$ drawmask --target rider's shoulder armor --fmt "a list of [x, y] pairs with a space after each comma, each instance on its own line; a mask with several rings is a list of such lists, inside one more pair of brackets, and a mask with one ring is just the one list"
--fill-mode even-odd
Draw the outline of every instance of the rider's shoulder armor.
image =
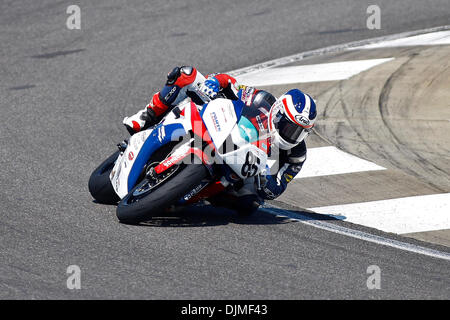
[[248, 106], [254, 107], [258, 109], [262, 107], [270, 111], [271, 106], [272, 106], [276, 99], [273, 95], [268, 92], [264, 90], [259, 90], [253, 87], [245, 86], [240, 86], [240, 91], [239, 89], [238, 97]]
[[253, 104], [257, 106], [257, 105], [265, 103], [266, 101], [271, 107], [276, 100], [276, 99], [272, 94], [264, 90], [257, 90], [253, 98]]

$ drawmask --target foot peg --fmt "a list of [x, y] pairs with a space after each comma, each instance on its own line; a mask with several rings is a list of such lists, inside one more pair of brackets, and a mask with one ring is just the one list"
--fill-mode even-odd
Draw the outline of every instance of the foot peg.
[[128, 140], [123, 140], [123, 141], [117, 144], [117, 146], [119, 150], [119, 151], [124, 152], [126, 149], [128, 145]]

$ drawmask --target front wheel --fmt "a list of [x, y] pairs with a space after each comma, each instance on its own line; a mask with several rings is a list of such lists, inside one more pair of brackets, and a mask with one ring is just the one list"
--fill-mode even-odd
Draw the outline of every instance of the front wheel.
[[119, 221], [123, 223], [134, 224], [144, 221], [152, 216], [164, 213], [166, 209], [176, 202], [194, 188], [204, 179], [208, 177], [208, 172], [205, 166], [201, 164], [192, 164], [190, 165], [184, 165], [176, 166], [171, 171], [167, 172], [165, 177], [160, 181], [156, 181], [145, 179], [139, 183], [122, 199], [118, 205], [116, 213]]
[[94, 170], [91, 175], [88, 184], [89, 190], [93, 198], [99, 202], [105, 204], [116, 204], [120, 199], [114, 190], [110, 180], [109, 176], [120, 153], [120, 151], [116, 151]]

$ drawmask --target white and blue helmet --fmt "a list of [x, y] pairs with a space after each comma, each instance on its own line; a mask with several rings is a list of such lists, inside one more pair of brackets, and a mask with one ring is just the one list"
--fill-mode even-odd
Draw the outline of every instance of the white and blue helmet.
[[270, 111], [269, 120], [269, 128], [273, 143], [281, 149], [288, 150], [293, 148], [306, 138], [314, 126], [317, 114], [315, 101], [310, 96], [297, 89], [292, 89], [287, 92], [278, 98], [272, 106]]

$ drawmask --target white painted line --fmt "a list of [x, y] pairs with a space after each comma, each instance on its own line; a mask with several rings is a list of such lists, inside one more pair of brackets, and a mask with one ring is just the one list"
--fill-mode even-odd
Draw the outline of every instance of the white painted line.
[[347, 79], [353, 76], [383, 63], [393, 60], [395, 58], [387, 58], [383, 59], [375, 59], [352, 61], [347, 61], [330, 63], [294, 66], [268, 69], [245, 74], [235, 77], [239, 82], [246, 85], [255, 87], [262, 86], [287, 84], [296, 83], [305, 83], [325, 81], [334, 81]]
[[[357, 157], [340, 150], [333, 146], [324, 147], [310, 148], [307, 152], [307, 159], [301, 171], [295, 178], [301, 178], [323, 176], [368, 171], [383, 170], [387, 169], [371, 162]], [[269, 161], [269, 166], [273, 165], [275, 161]]]
[[308, 209], [315, 212], [324, 214], [339, 215], [346, 221], [370, 227], [389, 232], [400, 234], [446, 229], [450, 229], [450, 192], [443, 194], [436, 194], [393, 199], [341, 205], [312, 208]]
[[417, 46], [447, 45], [450, 45], [450, 31], [442, 31], [403, 38], [393, 40], [383, 41], [378, 43], [370, 44], [358, 47], [351, 48], [348, 50], [372, 49], [394, 47]]
[[302, 169], [296, 178], [301, 178], [351, 173], [367, 171], [383, 170], [387, 169], [368, 161], [360, 158], [340, 150], [333, 146], [326, 147], [310, 148], [307, 152], [307, 159]]
[[228, 74], [235, 77], [241, 75], [260, 70], [277, 67], [291, 63], [297, 62], [305, 59], [309, 57], [319, 56], [323, 55], [336, 53], [344, 51], [354, 47], [359, 47], [370, 44], [388, 40], [392, 40], [422, 34], [446, 30], [450, 30], [450, 25], [443, 26], [400, 33], [391, 35], [368, 39], [341, 44], [304, 52], [284, 57], [271, 60], [246, 67], [226, 72]]
[[308, 216], [276, 208], [267, 207], [260, 210], [278, 217], [286, 217], [296, 221], [324, 230], [343, 235], [369, 242], [398, 249], [432, 257], [445, 260], [450, 261], [450, 253], [440, 251], [424, 247], [419, 246], [409, 243], [371, 234], [361, 231], [344, 227], [339, 225], [326, 222], [325, 221], [315, 220]]

